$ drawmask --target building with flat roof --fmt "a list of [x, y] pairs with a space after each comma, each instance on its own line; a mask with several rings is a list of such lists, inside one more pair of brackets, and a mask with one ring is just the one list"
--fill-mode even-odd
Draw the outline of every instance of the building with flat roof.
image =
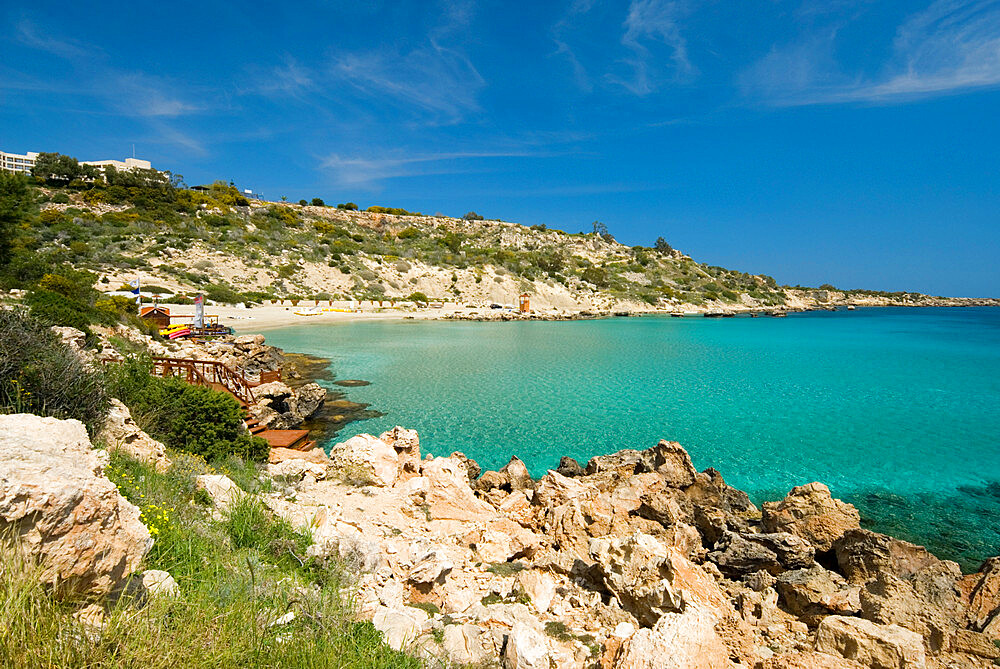
[[[0, 151], [0, 170], [16, 172], [31, 173], [35, 165], [39, 152], [26, 152], [26, 154], [17, 154]], [[150, 161], [133, 158], [127, 158], [123, 161], [113, 160], [79, 161], [81, 165], [88, 165], [95, 166], [103, 171], [111, 165], [120, 171], [127, 171], [135, 169], [153, 169]]]
[[15, 172], [22, 172], [30, 174], [34, 166], [38, 153], [36, 152], [28, 152], [25, 154], [17, 154], [0, 151], [0, 170]]
[[113, 160], [87, 161], [81, 161], [79, 164], [95, 166], [103, 170], [107, 167], [112, 166], [121, 171], [136, 169], [152, 169], [150, 161], [133, 158], [127, 158], [123, 161]]

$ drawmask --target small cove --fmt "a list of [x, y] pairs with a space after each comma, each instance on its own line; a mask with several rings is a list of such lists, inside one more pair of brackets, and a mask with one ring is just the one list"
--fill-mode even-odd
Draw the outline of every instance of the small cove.
[[439, 455], [461, 450], [488, 469], [500, 467], [514, 454], [522, 458], [536, 476], [555, 465], [563, 454], [580, 460], [624, 448], [646, 448], [662, 437], [682, 442], [699, 468], [716, 467], [732, 485], [748, 491], [756, 502], [782, 497], [792, 486], [819, 479], [860, 508], [867, 526], [922, 543], [968, 567], [984, 556], [1000, 553], [1000, 410], [1000, 309], [884, 309], [794, 314], [785, 319], [674, 319], [657, 317], [574, 322], [482, 323], [379, 321], [294, 326], [267, 332], [268, 342], [288, 350], [328, 358], [336, 379], [364, 379], [372, 385], [346, 388], [320, 382], [386, 415], [350, 423], [334, 439], [339, 441], [359, 432], [377, 433], [398, 424], [419, 430], [424, 451]]

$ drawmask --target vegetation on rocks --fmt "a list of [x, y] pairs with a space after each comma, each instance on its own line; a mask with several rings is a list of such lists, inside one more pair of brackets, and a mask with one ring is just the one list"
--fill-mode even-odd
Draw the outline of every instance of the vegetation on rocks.
[[137, 422], [152, 436], [162, 441], [170, 448], [202, 456], [211, 461], [225, 458], [232, 455], [251, 461], [261, 461], [267, 459], [268, 445], [263, 439], [247, 434], [243, 426], [243, 411], [237, 401], [229, 395], [206, 387], [193, 385], [179, 378], [161, 378], [151, 375], [151, 361], [143, 358], [131, 358], [121, 363], [108, 366], [107, 377], [108, 392], [123, 401], [130, 409]]
[[0, 310], [0, 413], [32, 413], [60, 418], [74, 418], [84, 423], [92, 434], [98, 429], [108, 409], [108, 398], [101, 375], [91, 369], [44, 323], [20, 310]]
[[9, 541], [0, 548], [4, 569], [0, 571], [0, 598], [5, 614], [0, 643], [0, 666], [16, 668], [47, 666], [127, 667], [161, 668], [187, 666], [398, 668], [421, 666], [416, 660], [388, 648], [370, 623], [355, 623], [350, 600], [341, 595], [339, 586], [348, 584], [336, 563], [321, 563], [301, 555], [294, 560], [286, 549], [299, 550], [309, 537], [295, 532], [262, 508], [250, 516], [235, 512], [223, 521], [214, 521], [194, 489], [193, 476], [213, 471], [201, 459], [174, 455], [175, 465], [165, 474], [124, 456], [114, 455], [107, 472], [124, 496], [139, 507], [155, 541], [143, 567], [168, 571], [178, 583], [176, 595], [128, 595], [83, 607], [85, 602], [55, 600], [38, 579], [39, 567], [28, 560]]

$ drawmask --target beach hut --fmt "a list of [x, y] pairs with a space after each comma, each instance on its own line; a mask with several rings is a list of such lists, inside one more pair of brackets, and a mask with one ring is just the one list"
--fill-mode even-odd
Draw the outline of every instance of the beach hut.
[[142, 307], [140, 313], [141, 318], [154, 324], [158, 330], [170, 326], [170, 316], [169, 309], [158, 305], [153, 306]]
[[519, 313], [529, 313], [530, 307], [529, 294], [524, 293], [519, 296]]

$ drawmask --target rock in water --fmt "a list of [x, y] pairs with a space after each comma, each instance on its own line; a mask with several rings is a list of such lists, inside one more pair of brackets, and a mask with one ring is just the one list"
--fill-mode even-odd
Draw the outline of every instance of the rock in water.
[[829, 488], [821, 483], [816, 482], [793, 488], [783, 500], [764, 504], [762, 511], [763, 526], [768, 533], [788, 532], [806, 539], [820, 552], [830, 551], [835, 542], [850, 530], [860, 528], [860, 515], [854, 505], [832, 498]]
[[300, 387], [295, 391], [294, 402], [289, 402], [290, 405], [294, 403], [294, 407], [291, 407], [293, 412], [305, 419], [307, 419], [315, 415], [324, 404], [327, 395], [327, 391], [316, 383], [310, 383]]
[[135, 570], [153, 542], [147, 529], [140, 520], [140, 510], [120, 495], [116, 487], [102, 472], [108, 458], [106, 452], [93, 449], [84, 427], [79, 421], [40, 417], [28, 414], [0, 415], [0, 531], [10, 530], [19, 538], [21, 549], [32, 558], [39, 560], [44, 570], [41, 576], [59, 596], [104, 595], [123, 585], [127, 577]]

